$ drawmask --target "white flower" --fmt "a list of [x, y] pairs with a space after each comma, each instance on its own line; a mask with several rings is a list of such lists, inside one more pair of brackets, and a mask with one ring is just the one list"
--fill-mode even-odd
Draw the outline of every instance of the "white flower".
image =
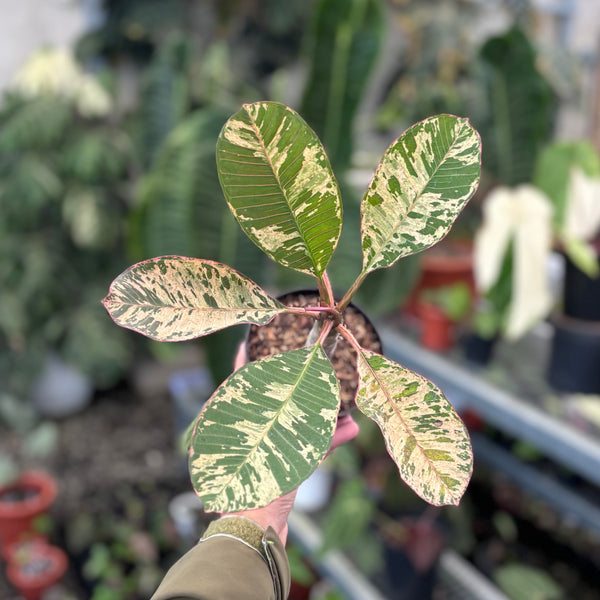
[[112, 108], [112, 100], [110, 96], [103, 87], [98, 84], [92, 77], [86, 75], [82, 80], [76, 98], [76, 102], [79, 113], [85, 117], [100, 117], [109, 114]]

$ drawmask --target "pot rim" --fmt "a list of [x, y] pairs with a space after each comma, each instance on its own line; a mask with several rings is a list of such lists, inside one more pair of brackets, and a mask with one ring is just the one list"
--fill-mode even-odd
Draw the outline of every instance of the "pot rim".
[[[373, 322], [368, 316], [363, 309], [358, 306], [353, 302], [349, 302], [347, 309], [350, 307], [359, 312], [359, 313], [372, 328], [378, 340], [381, 347], [381, 354], [384, 355], [383, 344], [377, 328]], [[303, 288], [292, 290], [279, 294], [275, 297], [279, 302], [284, 296], [306, 294], [319, 294], [318, 289], [316, 288]], [[272, 323], [272, 321], [264, 325], [259, 325], [251, 324], [247, 326], [244, 338], [244, 345], [247, 350], [247, 344], [250, 333], [253, 327], [266, 327]], [[253, 360], [248, 362], [253, 362], [258, 359]]]
[[46, 544], [44, 546], [43, 557], [49, 560], [51, 564], [47, 570], [31, 575], [23, 575], [21, 567], [13, 562], [9, 562], [6, 571], [7, 577], [17, 589], [30, 591], [42, 589], [56, 582], [62, 578], [66, 571], [68, 566], [68, 559], [66, 553], [59, 547]]
[[58, 489], [55, 479], [43, 471], [28, 470], [23, 472], [17, 480], [0, 488], [0, 495], [8, 490], [26, 487], [32, 488], [38, 492], [36, 495], [22, 501], [14, 502], [4, 502], [0, 501], [0, 520], [8, 520], [26, 518], [33, 516], [47, 509], [53, 502], [57, 495]]

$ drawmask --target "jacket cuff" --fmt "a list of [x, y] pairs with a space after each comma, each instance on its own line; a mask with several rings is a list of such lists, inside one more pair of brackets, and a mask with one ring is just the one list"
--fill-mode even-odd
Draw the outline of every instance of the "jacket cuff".
[[267, 560], [265, 555], [262, 541], [265, 533], [262, 527], [250, 519], [239, 516], [225, 516], [211, 522], [207, 528], [201, 539], [204, 540], [216, 535], [225, 535], [236, 538], [240, 541], [250, 546], [256, 550]]
[[277, 600], [285, 600], [289, 594], [291, 582], [288, 559], [283, 544], [274, 529], [270, 527], [265, 531], [260, 525], [248, 518], [240, 516], [224, 516], [210, 523], [201, 539], [205, 540], [211, 537], [218, 536], [232, 537], [256, 550], [267, 564], [270, 572]]

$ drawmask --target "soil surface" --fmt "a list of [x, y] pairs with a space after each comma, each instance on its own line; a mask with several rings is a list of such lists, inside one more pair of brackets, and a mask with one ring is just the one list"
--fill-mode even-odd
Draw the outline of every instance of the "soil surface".
[[[314, 318], [295, 314], [279, 314], [266, 326], [251, 326], [248, 337], [247, 348], [250, 359], [255, 360], [274, 354], [304, 347], [310, 332], [315, 323]], [[340, 382], [341, 410], [353, 409], [358, 382], [356, 367], [356, 353], [349, 343], [339, 335], [334, 351], [330, 359]], [[381, 343], [373, 326], [360, 310], [351, 305], [343, 313], [343, 323], [351, 332], [362, 347], [377, 353], [382, 353]], [[317, 292], [300, 292], [283, 295], [277, 299], [287, 306], [319, 306], [319, 297]]]

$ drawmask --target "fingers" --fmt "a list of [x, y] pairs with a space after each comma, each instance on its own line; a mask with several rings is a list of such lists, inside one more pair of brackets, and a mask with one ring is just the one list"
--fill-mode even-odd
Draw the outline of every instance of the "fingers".
[[233, 370], [236, 371], [242, 366], [247, 363], [248, 359], [245, 346], [245, 343], [242, 342], [238, 348], [238, 350], [234, 359]]
[[356, 437], [359, 431], [359, 426], [354, 420], [351, 415], [344, 415], [338, 419], [336, 429], [333, 437], [331, 447], [325, 456], [329, 456], [336, 448], [345, 443], [350, 441]]
[[337, 447], [351, 440], [356, 437], [359, 431], [359, 426], [354, 420], [351, 415], [345, 415], [338, 419], [336, 430], [333, 437], [332, 444], [332, 448]]

